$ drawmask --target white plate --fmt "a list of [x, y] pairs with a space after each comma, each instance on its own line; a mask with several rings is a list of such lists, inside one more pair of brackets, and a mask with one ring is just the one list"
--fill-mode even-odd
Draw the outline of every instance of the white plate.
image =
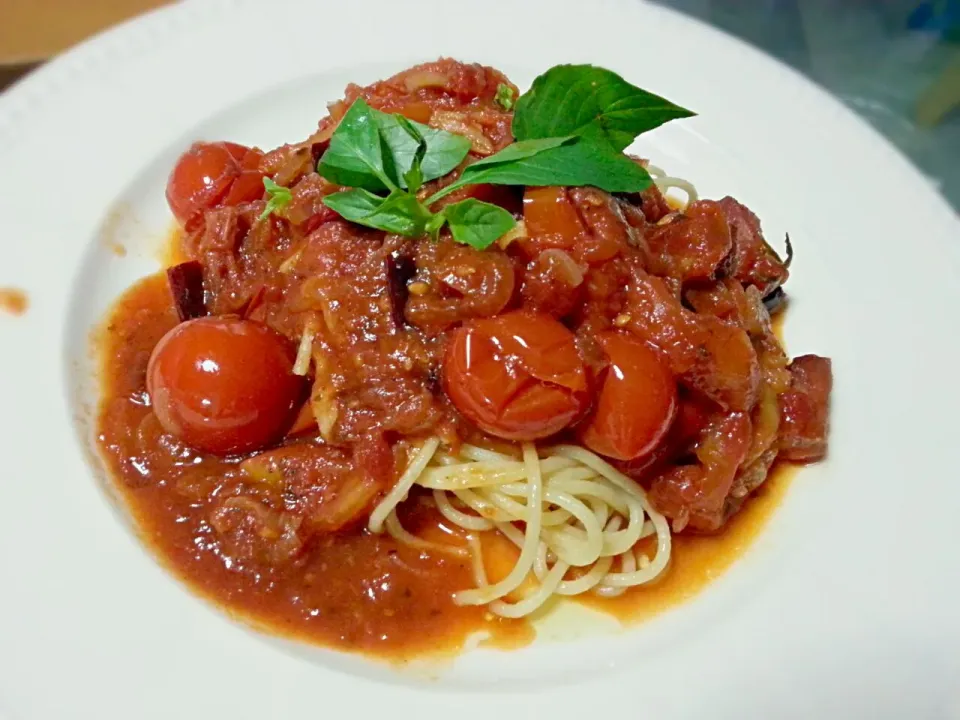
[[[434, 717], [483, 718], [514, 716], [671, 718], [944, 717], [960, 715], [960, 522], [960, 492], [953, 449], [956, 441], [960, 223], [912, 166], [841, 106], [792, 72], [715, 31], [658, 8], [624, 0], [457, 3], [382, 0], [326, 5], [305, 1], [284, 6], [256, 1], [185, 3], [115, 29], [63, 56], [0, 98], [0, 286], [21, 286], [31, 298], [26, 316], [0, 316], [0, 715], [13, 719]], [[342, 655], [292, 646], [240, 628], [173, 580], [142, 549], [98, 482], [89, 421], [95, 398], [88, 334], [112, 299], [136, 278], [158, 268], [155, 252], [169, 221], [161, 192], [167, 170], [179, 151], [196, 136], [269, 146], [305, 137], [348, 80], [365, 83], [440, 54], [496, 65], [522, 85], [555, 62], [594, 62], [701, 113], [643, 137], [640, 150], [715, 198], [729, 192], [758, 212], [771, 239], [789, 230], [797, 249], [786, 334], [790, 352], [832, 355], [836, 378], [830, 460], [799, 475], [766, 531], [747, 555], [696, 599], [628, 632], [532, 647], [508, 654], [472, 653], [439, 680], [426, 681]], [[129, 250], [121, 259], [108, 246], [118, 242]]]

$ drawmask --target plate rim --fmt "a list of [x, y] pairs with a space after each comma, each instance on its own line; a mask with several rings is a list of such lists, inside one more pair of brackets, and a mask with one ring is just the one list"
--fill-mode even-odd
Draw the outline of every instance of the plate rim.
[[[0, 140], [12, 129], [16, 130], [19, 113], [21, 122], [32, 113], [50, 111], [34, 104], [48, 95], [47, 102], [58, 86], [97, 70], [96, 62], [101, 62], [118, 48], [131, 47], [150, 34], [155, 40], [165, 33], [168, 38], [190, 22], [203, 22], [230, 8], [248, 7], [255, 4], [248, 0], [219, 1], [208, 3], [182, 3], [155, 10], [143, 17], [126, 22], [81, 44], [16, 84], [0, 97], [0, 118], [10, 110], [12, 118], [8, 124], [0, 121]], [[752, 60], [777, 67], [779, 72], [786, 72], [793, 78], [790, 83], [801, 82], [847, 122], [851, 120], [859, 127], [859, 135], [865, 129], [871, 137], [872, 150], [885, 153], [890, 162], [899, 164], [902, 172], [915, 174], [903, 184], [916, 185], [923, 184], [929, 191], [924, 199], [927, 210], [934, 215], [946, 210], [947, 216], [929, 218], [930, 224], [942, 222], [955, 231], [960, 225], [946, 201], [920, 172], [904, 155], [839, 101], [807, 78], [788, 67], [778, 63], [754, 48], [709, 26], [662, 7], [645, 5], [643, 12], [672, 16], [683, 24], [695, 26], [727, 44], [733, 43], [753, 56]], [[533, 696], [510, 693], [487, 704], [507, 709], [512, 706], [515, 712], [518, 696], [535, 708]], [[384, 702], [415, 697], [417, 702], [425, 702], [422, 693], [405, 689], [385, 694]], [[437, 704], [455, 708], [464, 695], [442, 691], [429, 696], [441, 700]], [[561, 717], [571, 706], [569, 693], [560, 693], [552, 701]], [[951, 255], [953, 268], [959, 267], [960, 247], [948, 245], [944, 248]], [[626, 7], [626, 3], [618, 0], [606, 0], [605, 7]], [[34, 326], [34, 320], [29, 312], [22, 326]], [[664, 703], [660, 709], [669, 715], [672, 706]], [[334, 682], [343, 682], [343, 676], [336, 675], [330, 679]], [[48, 317], [48, 308], [35, 317]], [[0, 420], [9, 421], [0, 409]], [[61, 327], [57, 322], [56, 333], [60, 333]], [[0, 695], [0, 713], [4, 710]], [[289, 663], [277, 662], [282, 666], [289, 667]]]

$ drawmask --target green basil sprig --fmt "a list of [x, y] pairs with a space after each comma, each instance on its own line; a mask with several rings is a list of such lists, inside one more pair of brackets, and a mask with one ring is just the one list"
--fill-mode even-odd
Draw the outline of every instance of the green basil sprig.
[[282, 209], [292, 201], [292, 193], [290, 189], [279, 185], [269, 177], [264, 177], [263, 180], [264, 189], [268, 197], [267, 203], [259, 218], [261, 220], [267, 218], [270, 214]]
[[670, 120], [693, 115], [690, 111], [634, 86], [611, 71], [587, 65], [558, 65], [537, 78], [529, 91], [517, 99], [498, 88], [497, 99], [503, 106], [514, 103], [513, 133], [517, 141], [497, 153], [464, 167], [459, 178], [421, 202], [415, 194], [425, 182], [443, 177], [461, 165], [470, 150], [469, 139], [370, 108], [363, 99], [356, 100], [341, 121], [318, 165], [318, 174], [349, 189], [324, 197], [324, 203], [348, 220], [385, 231], [413, 237], [436, 235], [446, 223], [455, 240], [483, 250], [514, 227], [515, 220], [505, 209], [472, 198], [448, 205], [435, 213], [429, 209], [438, 200], [463, 187], [474, 184], [594, 186], [609, 192], [639, 192], [653, 184], [647, 172], [622, 152], [638, 135]]
[[435, 214], [415, 196], [423, 183], [448, 174], [463, 161], [470, 149], [470, 141], [466, 138], [414, 122], [400, 115], [390, 115], [373, 109], [362, 99], [357, 99], [344, 116], [318, 166], [318, 172], [331, 181], [351, 188], [325, 197], [323, 202], [347, 220], [384, 231], [412, 237], [428, 234], [437, 235], [446, 221], [454, 238], [479, 249], [485, 249], [515, 224], [512, 215], [500, 207], [474, 200], [451, 204]]
[[495, 101], [503, 110], [508, 111], [512, 110], [516, 102], [513, 89], [508, 85], [504, 83], [500, 83], [497, 88], [495, 96]]

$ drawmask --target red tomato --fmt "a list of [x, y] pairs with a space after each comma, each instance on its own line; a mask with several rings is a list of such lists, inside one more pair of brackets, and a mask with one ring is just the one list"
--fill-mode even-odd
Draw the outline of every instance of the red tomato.
[[571, 332], [559, 322], [546, 315], [525, 311], [517, 311], [469, 322], [453, 332], [444, 357], [442, 372], [444, 389], [456, 408], [468, 419], [489, 434], [511, 440], [531, 440], [552, 435], [566, 427], [582, 413], [588, 402], [587, 374]]
[[546, 187], [529, 187], [525, 189], [523, 199], [523, 215], [528, 237], [519, 240], [520, 245], [529, 257], [535, 257], [544, 250], [553, 248], [573, 251], [585, 233], [584, 227], [575, 207], [569, 198], [566, 188], [550, 186]]
[[262, 174], [258, 168], [262, 155], [260, 151], [230, 142], [205, 143], [197, 141], [179, 158], [168, 180], [166, 195], [171, 210], [179, 222], [186, 227], [200, 212], [221, 205], [233, 205], [258, 199], [263, 196]]
[[265, 325], [243, 319], [207, 317], [181, 323], [163, 337], [153, 351], [147, 368], [147, 387], [155, 414], [165, 430], [197, 449], [217, 454], [243, 453], [259, 449], [280, 438], [290, 425], [303, 390], [303, 378], [292, 373], [296, 352], [287, 339]]
[[677, 412], [676, 382], [654, 349], [638, 338], [623, 332], [603, 332], [596, 337], [610, 364], [606, 371], [594, 413], [579, 430], [582, 442], [594, 452], [619, 460], [632, 460], [647, 454], [654, 450], [669, 428]]
[[613, 258], [627, 245], [628, 239], [622, 218], [614, 208], [612, 198], [598, 190], [590, 188], [547, 187], [526, 187], [523, 197], [523, 217], [528, 236], [518, 241], [521, 250], [531, 259], [546, 249], [560, 249], [566, 251], [576, 260], [591, 264], [601, 263]]

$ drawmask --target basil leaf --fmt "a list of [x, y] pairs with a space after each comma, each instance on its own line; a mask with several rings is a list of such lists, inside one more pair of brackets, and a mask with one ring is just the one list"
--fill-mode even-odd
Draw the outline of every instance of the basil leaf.
[[413, 122], [412, 124], [422, 133], [427, 147], [421, 166], [422, 171], [425, 182], [445, 176], [459, 166], [471, 149], [471, 141], [466, 137]]
[[397, 114], [394, 119], [417, 144], [411, 163], [410, 169], [403, 173], [402, 179], [406, 188], [414, 194], [418, 191], [424, 182], [421, 165], [426, 151], [426, 143], [422, 135], [409, 119], [401, 115]]
[[402, 192], [396, 192], [391, 194], [373, 214], [366, 216], [360, 223], [389, 232], [411, 237], [423, 236], [426, 223], [432, 218], [432, 213], [418, 201], [415, 195]]
[[270, 214], [279, 211], [291, 202], [292, 198], [292, 194], [290, 189], [279, 185], [269, 177], [263, 177], [263, 184], [268, 197], [268, 201], [263, 211], [259, 217], [260, 220], [267, 218]]
[[336, 184], [375, 191], [386, 189], [396, 190], [396, 184], [386, 171], [377, 114], [362, 98], [358, 98], [347, 111], [333, 134], [328, 148], [318, 164], [317, 173]]
[[516, 222], [512, 214], [499, 206], [477, 200], [472, 197], [462, 201], [446, 206], [443, 211], [452, 235], [455, 240], [480, 250], [484, 250], [514, 227]]
[[[442, 177], [456, 168], [467, 155], [471, 147], [470, 139], [441, 130], [404, 118], [410, 127], [418, 131], [427, 146], [420, 164], [421, 171], [424, 182]], [[411, 169], [419, 144], [401, 124], [394, 115], [374, 111], [383, 141], [391, 155], [396, 177], [401, 187], [406, 186], [403, 176]]]
[[609, 192], [638, 192], [650, 187], [652, 180], [644, 168], [606, 143], [582, 139], [548, 148], [534, 154], [523, 154], [514, 161], [495, 161], [498, 154], [465, 168], [459, 180], [427, 200], [428, 205], [440, 197], [466, 185], [484, 183], [507, 185], [546, 186], [554, 185], [571, 186], [593, 186]]
[[512, 130], [517, 140], [576, 135], [607, 141], [616, 149], [623, 150], [640, 134], [673, 119], [694, 116], [692, 112], [665, 99], [634, 86], [612, 71], [589, 65], [559, 65], [550, 69], [535, 79], [529, 91], [520, 96], [516, 103]]
[[468, 166], [464, 172], [466, 173], [469, 168], [471, 172], [476, 172], [476, 168], [513, 162], [529, 158], [547, 150], [575, 142], [577, 138], [571, 137], [556, 137], [519, 141], [508, 145], [499, 152], [482, 159]]
[[374, 212], [382, 205], [384, 198], [362, 189], [352, 189], [331, 194], [322, 198], [323, 204], [332, 209], [346, 219], [354, 222]]
[[495, 96], [495, 102], [499, 105], [506, 111], [511, 110], [515, 104], [515, 94], [513, 89], [508, 85], [504, 83], [500, 83], [497, 88]]
[[441, 211], [433, 215], [426, 224], [424, 230], [428, 234], [436, 241], [440, 231], [446, 221], [444, 210]]
[[[519, 162], [535, 156], [547, 150], [578, 141], [573, 136], [564, 138], [549, 138], [516, 142], [509, 145], [499, 152], [478, 161], [466, 167], [458, 180], [442, 189], [426, 200], [427, 206], [432, 203], [467, 185], [474, 184], [479, 181], [475, 179], [478, 174], [492, 166], [512, 166]], [[488, 181], [494, 184], [513, 184], [511, 183], [498, 183], [495, 179]]]
[[351, 189], [323, 197], [323, 203], [341, 215], [345, 219], [369, 227], [406, 236], [416, 237], [424, 234], [424, 228], [433, 215], [412, 195], [398, 190], [385, 199], [362, 189]]

